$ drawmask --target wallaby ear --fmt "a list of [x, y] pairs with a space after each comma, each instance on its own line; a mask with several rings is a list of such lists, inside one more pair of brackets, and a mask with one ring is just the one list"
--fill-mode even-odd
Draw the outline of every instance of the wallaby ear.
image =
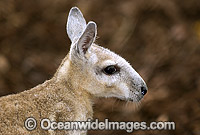
[[67, 24], [66, 28], [67, 32], [68, 35], [71, 41], [71, 42], [75, 42], [78, 38], [79, 39], [86, 27], [86, 22], [84, 18], [82, 13], [81, 12], [77, 7], [73, 7], [73, 9], [72, 7], [69, 13]]
[[95, 40], [97, 33], [97, 27], [95, 22], [91, 21], [87, 24], [85, 31], [84, 32], [79, 39], [76, 45], [77, 51], [79, 53], [82, 55], [84, 55]]

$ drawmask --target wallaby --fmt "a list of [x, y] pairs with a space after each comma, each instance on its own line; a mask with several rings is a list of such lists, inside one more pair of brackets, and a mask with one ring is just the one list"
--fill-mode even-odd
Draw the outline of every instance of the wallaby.
[[[109, 50], [99, 46], [94, 43], [97, 33], [97, 27], [95, 22], [91, 21], [87, 24], [81, 12], [77, 7], [72, 7], [69, 13], [66, 29], [71, 42], [70, 50], [68, 54], [63, 60], [52, 79], [48, 80], [41, 84], [29, 90], [16, 94], [5, 96], [0, 98], [0, 134], [5, 135], [26, 135], [30, 134], [34, 135], [57, 134], [72, 134], [76, 135], [81, 134], [87, 134], [87, 131], [63, 130], [44, 130], [39, 127], [39, 122], [46, 117], [52, 121], [85, 121], [88, 119], [93, 117], [93, 111], [92, 106], [94, 97], [116, 97], [123, 100], [139, 102], [147, 92], [147, 87], [144, 81], [136, 71], [131, 66], [126, 60]], [[37, 121], [37, 126], [35, 130], [29, 131], [25, 128], [24, 123], [28, 117], [34, 117]]]

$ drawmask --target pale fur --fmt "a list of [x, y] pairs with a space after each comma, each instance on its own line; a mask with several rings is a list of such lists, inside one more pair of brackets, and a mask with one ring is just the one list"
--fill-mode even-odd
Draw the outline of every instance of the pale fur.
[[[78, 8], [74, 7], [70, 11], [68, 19], [67, 28], [68, 35], [72, 43], [69, 54], [64, 58], [60, 66], [54, 76], [49, 80], [29, 90], [16, 94], [5, 96], [0, 98], [0, 133], [6, 135], [26, 135], [30, 134], [39, 135], [52, 134], [50, 135], [59, 134], [61, 135], [66, 134], [72, 134], [76, 135], [81, 134], [86, 134], [87, 131], [83, 131], [47, 130], [49, 131], [43, 130], [39, 127], [39, 122], [44, 118], [48, 118], [52, 121], [85, 121], [89, 118], [93, 118], [93, 113], [92, 106], [94, 97], [115, 97], [126, 100], [139, 101], [143, 98], [143, 96], [140, 91], [140, 87], [146, 87], [145, 83], [139, 75], [126, 60], [109, 50], [99, 46], [94, 43], [96, 36], [96, 25], [93, 21], [86, 24], [86, 22]], [[34, 117], [38, 122], [37, 128], [31, 132], [25, 129], [24, 124], [25, 119], [29, 117]], [[118, 65], [120, 68], [120, 73], [113, 75], [107, 75], [103, 72], [103, 68], [110, 65]], [[86, 52], [82, 49], [86, 47]]]

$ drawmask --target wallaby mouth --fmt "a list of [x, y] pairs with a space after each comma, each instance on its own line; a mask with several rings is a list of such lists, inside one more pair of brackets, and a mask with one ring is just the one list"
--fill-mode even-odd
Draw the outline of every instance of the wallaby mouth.
[[131, 90], [130, 89], [129, 98], [126, 100], [134, 102], [138, 102], [142, 100], [143, 98], [147, 93], [148, 89], [145, 83], [143, 83], [143, 85], [138, 87], [137, 89]]
[[133, 96], [127, 99], [127, 100], [133, 102], [138, 102], [142, 100], [144, 96], [143, 95], [133, 94], [135, 95], [131, 95]]

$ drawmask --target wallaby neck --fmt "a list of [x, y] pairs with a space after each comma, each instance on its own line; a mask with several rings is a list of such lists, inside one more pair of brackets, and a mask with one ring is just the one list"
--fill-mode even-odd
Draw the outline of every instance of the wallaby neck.
[[[77, 120], [83, 119], [81, 120], [87, 120], [88, 118], [92, 118], [93, 114], [92, 103], [93, 105], [93, 100], [94, 96], [89, 93], [88, 91], [83, 88], [81, 82], [78, 81], [80, 81], [79, 78], [81, 75], [77, 72], [76, 71], [75, 65], [72, 64], [69, 58], [69, 56], [68, 54], [62, 62], [55, 75], [54, 76], [55, 81], [59, 86], [63, 88], [63, 90], [70, 91], [67, 93], [72, 93], [75, 98], [77, 99], [75, 107], [77, 107], [77, 110], [81, 110], [78, 108], [81, 108], [83, 115], [79, 116], [77, 116]], [[85, 118], [80, 118], [80, 117], [84, 117]], [[85, 115], [87, 116], [82, 116]], [[68, 98], [67, 96], [66, 98]], [[80, 112], [79, 113], [80, 115]]]

